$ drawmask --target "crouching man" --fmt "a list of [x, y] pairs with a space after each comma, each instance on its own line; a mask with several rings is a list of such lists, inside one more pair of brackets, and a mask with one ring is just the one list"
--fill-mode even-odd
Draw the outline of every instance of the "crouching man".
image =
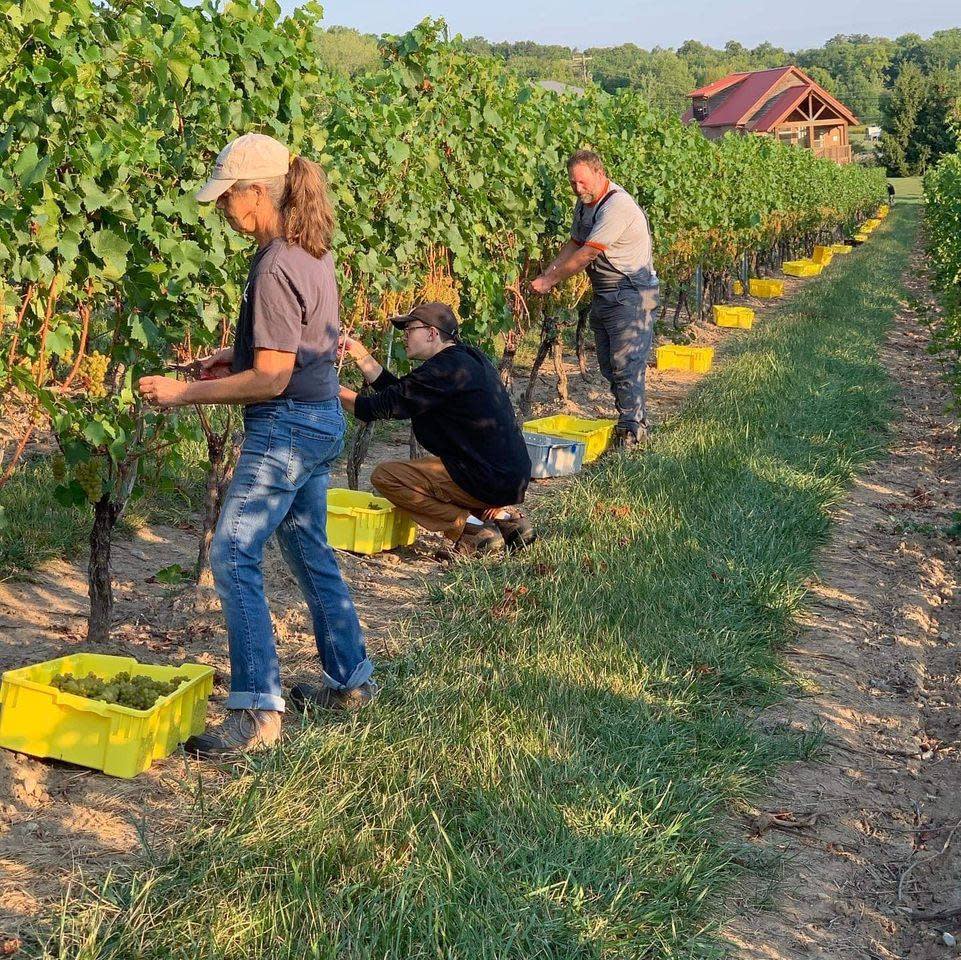
[[532, 468], [509, 396], [492, 364], [480, 350], [459, 341], [457, 320], [448, 305], [428, 302], [391, 321], [402, 333], [408, 358], [425, 362], [401, 379], [383, 369], [359, 341], [342, 337], [343, 350], [353, 359], [376, 393], [364, 396], [342, 387], [339, 394], [344, 408], [363, 421], [410, 419], [416, 440], [434, 456], [407, 461], [386, 461], [375, 467], [370, 480], [378, 493], [409, 514], [424, 528], [441, 533], [455, 544], [455, 553], [473, 555], [524, 547], [536, 539], [530, 523], [516, 505], [523, 502]]

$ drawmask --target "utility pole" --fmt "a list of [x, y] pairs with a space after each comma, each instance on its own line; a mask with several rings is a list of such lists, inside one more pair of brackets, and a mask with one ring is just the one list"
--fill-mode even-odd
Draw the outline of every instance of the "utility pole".
[[583, 80], [586, 84], [589, 79], [587, 69], [587, 64], [594, 58], [575, 51], [572, 55], [572, 62], [575, 68], [580, 67], [582, 74]]

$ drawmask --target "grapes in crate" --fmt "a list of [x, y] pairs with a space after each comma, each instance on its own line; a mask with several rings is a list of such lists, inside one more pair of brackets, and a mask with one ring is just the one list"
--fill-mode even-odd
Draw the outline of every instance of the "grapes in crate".
[[184, 678], [176, 677], [166, 681], [157, 680], [141, 675], [131, 676], [129, 672], [123, 671], [108, 680], [101, 678], [90, 672], [84, 677], [75, 676], [68, 672], [55, 676], [50, 680], [50, 685], [64, 692], [90, 699], [140, 710], [150, 709], [160, 698], [170, 695], [184, 682]]

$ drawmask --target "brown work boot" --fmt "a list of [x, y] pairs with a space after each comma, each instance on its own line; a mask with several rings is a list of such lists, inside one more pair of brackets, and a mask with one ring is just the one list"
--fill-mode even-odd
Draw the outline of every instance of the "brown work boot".
[[637, 432], [627, 427], [616, 427], [611, 447], [613, 450], [629, 452], [643, 449], [647, 442], [648, 438], [648, 429], [642, 425]]
[[466, 524], [462, 533], [453, 548], [453, 553], [462, 556], [481, 556], [503, 551], [505, 547], [505, 541], [497, 525], [492, 522], [486, 522], [480, 525], [471, 523]]
[[215, 730], [189, 738], [183, 746], [186, 751], [201, 758], [210, 758], [248, 753], [258, 749], [274, 746], [280, 739], [282, 726], [282, 713], [278, 711], [243, 709], [228, 710], [228, 715], [220, 727]]
[[508, 518], [496, 518], [494, 522], [501, 534], [508, 549], [514, 551], [522, 549], [534, 543], [537, 536], [530, 521], [518, 507], [508, 507], [503, 510], [509, 514]]
[[319, 684], [301, 683], [295, 685], [290, 692], [290, 699], [301, 711], [306, 707], [338, 711], [357, 710], [369, 704], [378, 691], [378, 687], [372, 680], [356, 688], [348, 690], [336, 690]]

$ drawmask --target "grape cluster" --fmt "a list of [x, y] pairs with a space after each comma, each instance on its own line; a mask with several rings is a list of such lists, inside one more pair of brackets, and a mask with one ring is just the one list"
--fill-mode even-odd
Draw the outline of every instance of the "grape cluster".
[[417, 299], [422, 302], [440, 302], [449, 306], [457, 314], [460, 304], [460, 297], [456, 282], [447, 272], [433, 270], [423, 282], [417, 292]]
[[101, 399], [107, 395], [105, 379], [109, 364], [109, 357], [104, 354], [94, 352], [84, 356], [81, 360], [78, 372], [91, 399]]
[[68, 672], [56, 676], [50, 681], [50, 685], [64, 692], [80, 696], [85, 698], [142, 710], [150, 709], [158, 699], [174, 692], [184, 682], [184, 678], [174, 678], [168, 681], [158, 681], [142, 675], [131, 676], [129, 672], [124, 671], [107, 681], [90, 672], [84, 677], [76, 677]]
[[81, 462], [74, 467], [74, 478], [80, 485], [91, 503], [96, 503], [102, 495], [103, 481], [101, 462], [97, 459], [93, 458]]
[[66, 478], [66, 463], [63, 454], [58, 454], [53, 457], [51, 466], [51, 470], [53, 478], [57, 483], [63, 483]]
[[30, 372], [36, 384], [41, 385], [47, 380], [50, 370], [50, 366], [46, 359], [39, 359], [30, 364]]

